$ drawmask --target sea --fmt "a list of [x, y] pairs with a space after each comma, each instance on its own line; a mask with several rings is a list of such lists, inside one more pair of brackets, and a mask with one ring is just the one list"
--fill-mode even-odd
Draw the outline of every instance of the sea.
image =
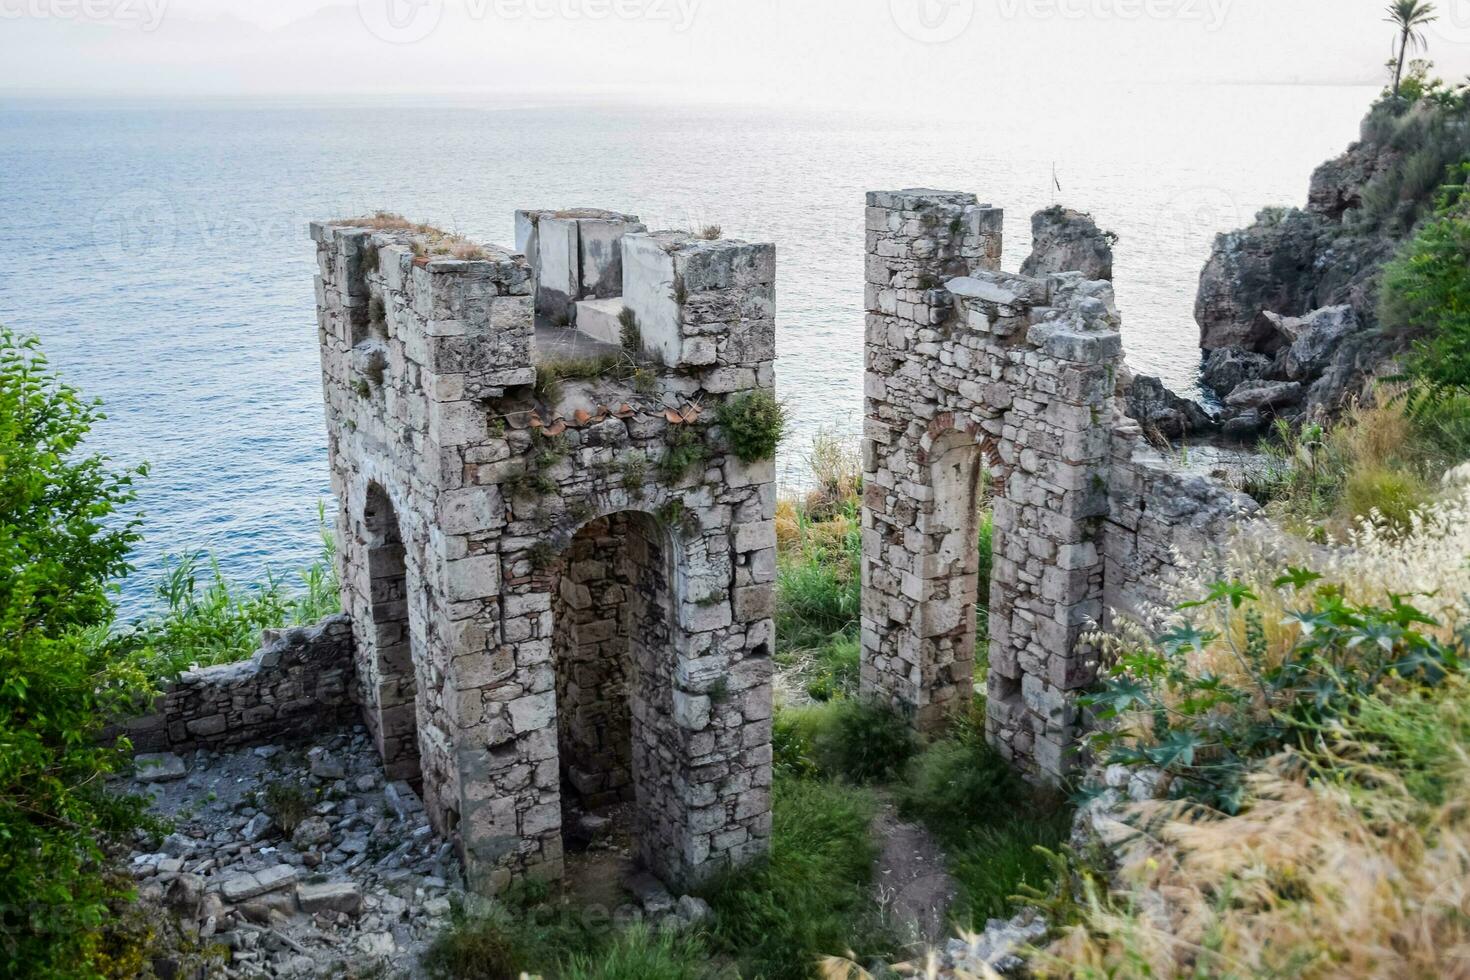
[[1007, 212], [1005, 268], [1016, 269], [1030, 249], [1030, 214], [1057, 203], [1087, 211], [1117, 236], [1115, 279], [1129, 364], [1187, 394], [1197, 389], [1198, 330], [1191, 314], [1198, 278], [1215, 234], [1246, 225], [1261, 207], [1303, 204], [1312, 168], [1346, 148], [1376, 90], [1349, 86], [1137, 86], [991, 104], [979, 97], [907, 112], [464, 96], [258, 101], [0, 101], [0, 324], [39, 338], [53, 366], [67, 382], [106, 406], [89, 445], [120, 466], [149, 465], [137, 497], [145, 535], [119, 593], [124, 617], [149, 613], [160, 575], [183, 554], [208, 553], [235, 582], [292, 577], [319, 552], [318, 506], [329, 498], [308, 222], [388, 209], [488, 242], [511, 246], [516, 208], [601, 207], [637, 213], [653, 228], [721, 227], [726, 237], [775, 242], [778, 256], [778, 391], [792, 419], [777, 469], [787, 491], [803, 487], [812, 437], [821, 431], [854, 440], [862, 427], [863, 207], [866, 190], [925, 187], [971, 191]]

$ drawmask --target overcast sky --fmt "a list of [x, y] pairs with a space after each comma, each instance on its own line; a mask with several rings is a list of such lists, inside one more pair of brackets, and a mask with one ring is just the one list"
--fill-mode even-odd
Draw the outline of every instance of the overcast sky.
[[[268, 96], [464, 92], [494, 96], [597, 97], [926, 109], [932, 113], [997, 97], [1089, 100], [1112, 83], [1236, 83], [1377, 84], [1390, 51], [1392, 30], [1384, 21], [1384, 0], [0, 0], [0, 95], [151, 96]], [[1439, 0], [1441, 20], [1428, 29], [1429, 53], [1447, 78], [1470, 74], [1470, 0]]]

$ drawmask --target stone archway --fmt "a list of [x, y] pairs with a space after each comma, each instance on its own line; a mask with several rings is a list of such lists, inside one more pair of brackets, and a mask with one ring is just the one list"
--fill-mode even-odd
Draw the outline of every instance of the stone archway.
[[1081, 638], [1103, 615], [1104, 573], [1101, 526], [1108, 514], [1117, 368], [1121, 361], [1119, 322], [1110, 285], [1065, 272], [1038, 279], [999, 272], [1002, 213], [963, 193], [912, 190], [868, 195], [868, 230], [863, 543], [863, 691], [906, 712], [919, 731], [934, 731], [971, 702], [976, 591], [970, 537], [982, 455], [997, 460], [1005, 476], [996, 482], [986, 710], [988, 734], [998, 750], [1034, 777], [1057, 780], [1074, 764], [1080, 724], [1074, 696], [1092, 683], [1097, 665]]
[[417, 718], [417, 699], [406, 551], [396, 510], [383, 487], [373, 482], [367, 489], [361, 522], [367, 581], [368, 622], [359, 626], [360, 640], [366, 649], [371, 685], [366, 706], [367, 719], [383, 760], [387, 779], [417, 782], [421, 779]]
[[611, 820], [613, 831], [630, 834], [645, 866], [658, 861], [651, 849], [669, 841], [659, 813], [670, 774], [666, 755], [675, 740], [672, 697], [674, 605], [674, 571], [670, 534], [649, 514], [626, 510], [583, 524], [548, 574], [552, 579], [552, 647], [556, 681], [557, 734], [564, 847], [575, 850], [587, 840], [591, 823]]

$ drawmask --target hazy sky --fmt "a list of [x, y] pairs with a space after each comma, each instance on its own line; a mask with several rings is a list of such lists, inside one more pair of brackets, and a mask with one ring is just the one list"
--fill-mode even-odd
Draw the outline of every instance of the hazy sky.
[[[995, 99], [1087, 100], [1114, 83], [1258, 82], [1336, 84], [1378, 83], [1393, 33], [1384, 21], [1383, 0], [0, 0], [0, 95], [235, 96], [457, 92], [739, 101], [946, 111]], [[1447, 78], [1470, 74], [1470, 0], [1440, 0], [1441, 21], [1429, 27], [1430, 55]]]

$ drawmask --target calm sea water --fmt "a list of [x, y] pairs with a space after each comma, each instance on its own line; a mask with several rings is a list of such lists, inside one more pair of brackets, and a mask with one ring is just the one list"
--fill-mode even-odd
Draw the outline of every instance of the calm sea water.
[[1198, 362], [1191, 302], [1213, 233], [1246, 224], [1262, 205], [1301, 203], [1311, 168], [1349, 143], [1372, 90], [1298, 87], [1218, 87], [1085, 92], [1048, 104], [1032, 100], [934, 107], [929, 118], [735, 108], [489, 104], [452, 100], [359, 104], [0, 104], [0, 322], [40, 336], [53, 362], [73, 384], [105, 401], [109, 415], [94, 443], [121, 463], [150, 463], [140, 496], [147, 534], [123, 600], [131, 614], [147, 609], [153, 579], [171, 554], [212, 550], [230, 576], [252, 580], [269, 568], [289, 576], [316, 554], [316, 504], [329, 494], [315, 336], [309, 220], [390, 208], [491, 242], [512, 243], [515, 207], [600, 206], [635, 212], [657, 228], [721, 224], [727, 236], [778, 243], [778, 385], [796, 424], [779, 466], [785, 481], [800, 483], [806, 446], [819, 426], [856, 434], [861, 414], [863, 193], [870, 189], [923, 186], [971, 190], [1008, 210], [1007, 268], [1015, 268], [1029, 249], [1029, 214], [1056, 201], [1087, 210], [1121, 236], [1115, 274], [1131, 364], [1190, 390]]

